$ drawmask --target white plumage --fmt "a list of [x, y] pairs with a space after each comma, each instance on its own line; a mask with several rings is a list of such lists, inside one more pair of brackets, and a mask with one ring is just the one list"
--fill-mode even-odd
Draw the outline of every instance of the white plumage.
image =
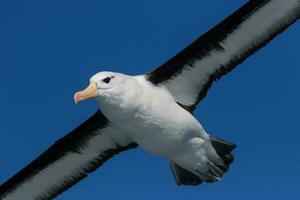
[[101, 109], [81, 125], [59, 140], [35, 160], [6, 182], [0, 186], [0, 200], [48, 200], [54, 198], [93, 172], [111, 157], [121, 152], [138, 146], [153, 154], [168, 159], [177, 184], [182, 185], [198, 185], [204, 182], [219, 182], [233, 161], [233, 156], [231, 152], [236, 146], [232, 143], [215, 138], [207, 134], [202, 126], [192, 114], [197, 105], [206, 95], [213, 82], [229, 72], [300, 18], [300, 0], [251, 0], [215, 27], [200, 37], [178, 54], [151, 72], [140, 76], [129, 76], [124, 74], [111, 72], [101, 72], [91, 77], [89, 86], [84, 90], [75, 94], [75, 102], [93, 98], [97, 100]]
[[[191, 113], [187, 111], [177, 104], [171, 93], [164, 87], [157, 87], [146, 80], [145, 76], [129, 76], [117, 73], [109, 72], [103, 72], [94, 76], [91, 80], [97, 83], [100, 89], [104, 83], [101, 81], [107, 77], [114, 77], [111, 81], [112, 88], [101, 91], [99, 89], [99, 96], [97, 99], [100, 105], [101, 110], [114, 127], [118, 127], [122, 132], [128, 136], [140, 146], [150, 153], [167, 158], [182, 167], [194, 173], [200, 172], [204, 174], [208, 169], [207, 163], [209, 159], [222, 166], [222, 161], [216, 153], [210, 142], [207, 134], [200, 124]], [[205, 181], [205, 177], [201, 177]]]

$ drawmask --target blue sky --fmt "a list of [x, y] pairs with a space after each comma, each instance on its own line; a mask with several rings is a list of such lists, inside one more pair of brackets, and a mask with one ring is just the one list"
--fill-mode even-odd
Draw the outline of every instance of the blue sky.
[[[0, 89], [1, 93], [0, 104], [0, 156], [0, 182], [3, 182], [35, 158], [54, 142], [87, 118], [97, 109], [96, 103], [91, 101], [78, 105], [73, 104], [73, 93], [86, 85], [90, 76], [99, 71], [107, 70], [133, 74], [140, 74], [149, 71], [171, 57], [199, 36], [242, 5], [246, 0], [227, 1], [223, 0], [200, 1], [194, 0], [181, 1], [177, 0], [153, 1], [148, 0], [112, 1], [91, 0], [87, 1], [72, 0], [50, 0], [46, 1], [32, 0], [24, 1], [0, 1]], [[210, 134], [235, 142], [238, 146], [234, 153], [237, 159], [221, 183], [213, 184], [205, 184], [198, 187], [177, 187], [173, 179], [167, 161], [150, 155], [139, 149], [129, 151], [111, 159], [102, 168], [58, 198], [62, 200], [105, 199], [174, 199], [243, 199], [299, 199], [300, 157], [300, 138], [299, 115], [300, 108], [299, 77], [299, 41], [300, 29], [298, 23], [278, 37], [265, 48], [254, 55], [234, 71], [214, 84], [205, 100], [198, 107], [196, 116]]]

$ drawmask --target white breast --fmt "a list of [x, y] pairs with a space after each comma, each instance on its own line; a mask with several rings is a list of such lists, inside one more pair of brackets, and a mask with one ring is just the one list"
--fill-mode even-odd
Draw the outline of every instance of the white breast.
[[142, 84], [143, 91], [138, 91], [139, 93], [138, 98], [134, 99], [129, 106], [120, 108], [120, 107], [109, 105], [101, 105], [102, 110], [111, 123], [118, 127], [139, 144], [143, 148], [152, 154], [165, 156], [173, 151], [190, 138], [196, 137], [206, 137], [205, 132], [197, 120], [188, 112], [179, 106], [171, 95], [168, 90], [162, 87], [155, 87], [141, 76], [137, 77], [139, 84]]

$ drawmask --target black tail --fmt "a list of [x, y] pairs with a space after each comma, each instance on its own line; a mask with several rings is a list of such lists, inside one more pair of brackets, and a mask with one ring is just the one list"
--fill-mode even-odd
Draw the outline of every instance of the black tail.
[[226, 141], [210, 136], [211, 142], [217, 153], [222, 159], [223, 161], [225, 166], [217, 166], [220, 167], [224, 172], [228, 171], [229, 167], [230, 164], [234, 161], [234, 157], [231, 152], [232, 150], [236, 148], [236, 145], [230, 142]]
[[[211, 142], [218, 155], [223, 159], [224, 165], [220, 166], [221, 165], [216, 165], [213, 163], [207, 163], [211, 165], [214, 170], [217, 166], [217, 168], [222, 170], [222, 174], [227, 171], [228, 171], [229, 167], [229, 165], [233, 162], [234, 158], [231, 152], [237, 146], [234, 144], [214, 137], [210, 137]], [[213, 172], [209, 170], [208, 176], [211, 175], [210, 178], [205, 179], [207, 180], [203, 180], [199, 177], [191, 172], [190, 172], [171, 162], [170, 164], [173, 174], [178, 185], [187, 185], [196, 186], [204, 182], [209, 182], [209, 183], [217, 181], [218, 180], [213, 177], [216, 177], [215, 174], [209, 174]]]

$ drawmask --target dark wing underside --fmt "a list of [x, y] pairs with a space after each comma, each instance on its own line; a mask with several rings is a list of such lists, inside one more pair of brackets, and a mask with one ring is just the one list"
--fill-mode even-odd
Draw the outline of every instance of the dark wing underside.
[[104, 163], [108, 159], [118, 153], [137, 146], [137, 145], [124, 136], [122, 134], [119, 130], [111, 126], [108, 121], [102, 113], [99, 111], [95, 114], [84, 123], [73, 131], [58, 141], [45, 152], [30, 164], [2, 185], [0, 187], [0, 200], [47, 200], [52, 199], [66, 190], [84, 178], [90, 173], [94, 171]]
[[290, 25], [297, 21], [300, 16], [300, 0], [251, 0], [233, 14], [209, 31], [203, 35], [174, 57], [147, 75], [148, 80], [157, 85], [163, 85], [172, 93], [176, 100], [181, 106], [190, 111], [194, 110], [198, 102], [203, 99], [213, 82], [233, 69], [251, 55], [264, 46]]

